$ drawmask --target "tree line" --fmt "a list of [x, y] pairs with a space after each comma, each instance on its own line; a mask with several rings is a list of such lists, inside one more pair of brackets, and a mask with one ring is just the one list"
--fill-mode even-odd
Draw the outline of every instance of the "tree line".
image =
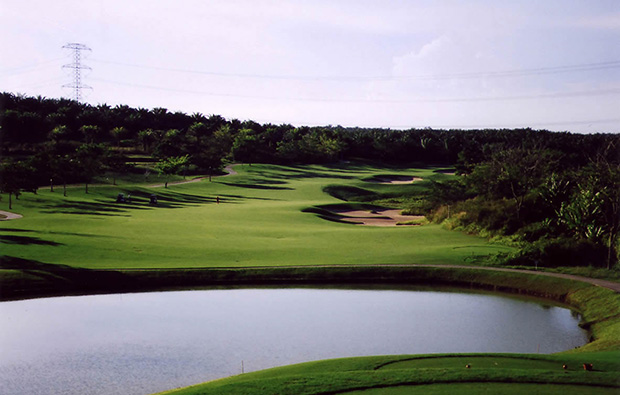
[[426, 198], [423, 212], [437, 221], [447, 221], [454, 225], [514, 238], [525, 243], [519, 255], [511, 258], [515, 264], [544, 263], [604, 264], [610, 268], [618, 259], [618, 234], [620, 214], [620, 136], [616, 134], [581, 134], [520, 129], [492, 129], [468, 130], [349, 128], [339, 126], [297, 127], [287, 124], [261, 124], [251, 121], [228, 120], [218, 115], [187, 114], [162, 108], [146, 109], [126, 106], [90, 105], [67, 99], [53, 99], [2, 93], [0, 97], [0, 190], [14, 197], [25, 191], [35, 192], [42, 185], [83, 182], [87, 193], [89, 183], [96, 177], [106, 173], [114, 176], [137, 170], [129, 165], [135, 157], [154, 162], [153, 168], [165, 175], [187, 172], [213, 175], [218, 172], [226, 161], [285, 164], [326, 163], [342, 160], [361, 160], [387, 163], [453, 165], [462, 176], [454, 182], [434, 183]]

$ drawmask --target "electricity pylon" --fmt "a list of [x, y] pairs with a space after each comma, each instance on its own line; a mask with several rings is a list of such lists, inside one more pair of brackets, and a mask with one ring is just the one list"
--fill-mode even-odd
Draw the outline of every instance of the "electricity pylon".
[[73, 63], [63, 65], [62, 69], [72, 69], [72, 82], [61, 87], [65, 88], [69, 88], [73, 90], [74, 98], [77, 102], [80, 102], [82, 98], [82, 89], [93, 89], [92, 87], [82, 84], [81, 78], [82, 76], [82, 70], [93, 70], [88, 66], [81, 64], [82, 51], [92, 51], [90, 48], [83, 44], [77, 43], [70, 43], [62, 47], [64, 49], [68, 49], [73, 50]]

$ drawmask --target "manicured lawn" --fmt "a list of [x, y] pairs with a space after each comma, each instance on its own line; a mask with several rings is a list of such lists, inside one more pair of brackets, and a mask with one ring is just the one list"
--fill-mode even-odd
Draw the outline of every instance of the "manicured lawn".
[[[618, 352], [542, 355], [515, 354], [469, 355], [386, 356], [351, 358], [305, 363], [240, 375], [165, 393], [177, 395], [216, 394], [304, 394], [327, 393], [384, 394], [400, 394], [417, 393], [446, 394], [463, 393], [476, 394], [483, 393], [520, 394], [530, 392], [560, 394], [614, 394], [619, 390], [620, 356]], [[582, 362], [593, 363], [594, 370], [588, 373], [581, 368]], [[563, 363], [569, 365], [568, 371], [562, 368]], [[464, 367], [469, 363], [471, 368]]]
[[[486, 240], [456, 232], [447, 231], [438, 226], [379, 228], [358, 226], [327, 221], [301, 210], [314, 206], [342, 202], [322, 191], [325, 185], [349, 185], [387, 194], [423, 188], [423, 182], [411, 185], [383, 185], [361, 180], [377, 174], [404, 174], [423, 177], [446, 178], [446, 174], [434, 173], [432, 169], [393, 169], [351, 164], [345, 167], [311, 166], [289, 167], [267, 165], [237, 166], [238, 175], [165, 188], [153, 188], [132, 184], [91, 187], [89, 195], [81, 188], [69, 188], [67, 197], [63, 197], [61, 187], [52, 193], [42, 188], [37, 195], [27, 193], [14, 203], [13, 211], [24, 215], [24, 219], [2, 222], [0, 228], [3, 255], [47, 263], [89, 268], [152, 268], [367, 264], [466, 264], [510, 248], [489, 244]], [[115, 195], [120, 192], [131, 195], [131, 204], [115, 203]], [[159, 196], [159, 206], [148, 206], [148, 197], [152, 192]], [[9, 199], [4, 196], [0, 208], [5, 209]]]
[[403, 395], [414, 394], [437, 395], [470, 394], [475, 395], [483, 393], [502, 395], [520, 395], [528, 393], [535, 394], [558, 395], [576, 394], [603, 395], [614, 395], [618, 393], [618, 388], [610, 388], [590, 386], [574, 385], [542, 384], [518, 384], [496, 383], [459, 383], [457, 384], [438, 384], [430, 385], [402, 386], [374, 389], [347, 392], [347, 395]]

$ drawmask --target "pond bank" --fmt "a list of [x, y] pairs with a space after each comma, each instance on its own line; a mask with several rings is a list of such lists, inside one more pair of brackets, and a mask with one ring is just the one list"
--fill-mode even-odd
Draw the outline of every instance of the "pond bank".
[[565, 303], [577, 310], [583, 315], [582, 326], [591, 332], [591, 342], [580, 348], [585, 350], [620, 349], [620, 294], [610, 289], [570, 279], [534, 272], [498, 270], [487, 268], [404, 266], [340, 266], [229, 268], [191, 269], [155, 269], [114, 271], [110, 270], [91, 270], [36, 263], [14, 259], [13, 265], [3, 265], [0, 287], [0, 300], [10, 300], [40, 297], [71, 295], [154, 291], [221, 286], [356, 284], [370, 283], [375, 284], [439, 285], [469, 288], [528, 295], [542, 297]]

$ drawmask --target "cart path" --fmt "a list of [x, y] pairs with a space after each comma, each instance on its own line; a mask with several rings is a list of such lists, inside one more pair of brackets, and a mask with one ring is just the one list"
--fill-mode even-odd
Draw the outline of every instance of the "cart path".
[[[179, 181], [175, 182], [169, 182], [167, 186], [185, 184], [198, 182], [205, 179], [209, 179], [209, 176], [200, 176], [202, 177], [197, 177], [190, 180]], [[223, 175], [217, 175], [211, 177], [213, 178], [224, 177], [239, 174], [232, 168], [238, 164], [230, 164], [223, 169], [228, 173]], [[149, 188], [158, 188], [166, 186], [163, 182], [159, 184], [152, 185], [146, 186]]]
[[1, 210], [0, 211], [0, 215], [6, 217], [4, 218], [0, 218], [0, 221], [3, 221], [17, 219], [24, 217], [22, 215], [5, 211]]
[[615, 291], [620, 293], [620, 283], [612, 281], [581, 276], [568, 274], [548, 272], [533, 270], [502, 268], [492, 267], [476, 266], [454, 265], [416, 265], [423, 267], [443, 267], [465, 269], [465, 268], [497, 271], [518, 273], [533, 274], [579, 281], [588, 283]]

